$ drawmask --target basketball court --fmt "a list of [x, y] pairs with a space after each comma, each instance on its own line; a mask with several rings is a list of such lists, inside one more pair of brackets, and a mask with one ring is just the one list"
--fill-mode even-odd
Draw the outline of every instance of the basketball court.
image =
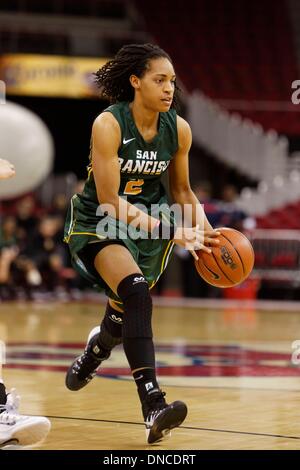
[[0, 308], [1, 337], [6, 338], [7, 362], [4, 374], [8, 387], [16, 387], [22, 396], [21, 413], [48, 415], [52, 424], [52, 429], [46, 441], [39, 449], [104, 449], [135, 450], [270, 449], [284, 450], [300, 449], [299, 399], [300, 381], [300, 366], [292, 363], [292, 343], [298, 339], [299, 303], [248, 302], [168, 299], [156, 299], [153, 317], [158, 369], [162, 389], [167, 392], [167, 401], [184, 400], [190, 409], [185, 423], [173, 432], [172, 438], [152, 447], [146, 444], [139, 403], [122, 348], [116, 348], [98, 376], [84, 389], [78, 392], [69, 392], [64, 385], [65, 372], [72, 359], [81, 352], [90, 329], [97, 324], [104, 311], [104, 304], [95, 302], [77, 303], [1, 303]]

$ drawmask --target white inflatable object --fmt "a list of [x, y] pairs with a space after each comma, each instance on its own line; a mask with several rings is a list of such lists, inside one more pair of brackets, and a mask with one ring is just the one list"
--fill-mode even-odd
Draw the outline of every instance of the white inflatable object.
[[42, 120], [36, 114], [24, 107], [14, 103], [7, 102], [4, 104], [0, 104], [0, 158], [8, 160], [15, 166], [16, 173], [16, 177], [6, 180], [1, 180], [0, 185], [0, 200], [13, 198], [35, 189], [48, 175], [51, 171], [53, 166], [54, 145], [52, 137], [48, 129]]

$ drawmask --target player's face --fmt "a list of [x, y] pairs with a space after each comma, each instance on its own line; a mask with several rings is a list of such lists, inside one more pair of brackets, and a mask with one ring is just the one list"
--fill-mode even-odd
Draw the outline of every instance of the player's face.
[[148, 68], [143, 77], [139, 79], [140, 87], [139, 89], [143, 104], [151, 110], [161, 112], [167, 112], [170, 108], [172, 103], [175, 87], [175, 80], [176, 78], [173, 66], [169, 60], [165, 58], [160, 58], [156, 59], [149, 60]]

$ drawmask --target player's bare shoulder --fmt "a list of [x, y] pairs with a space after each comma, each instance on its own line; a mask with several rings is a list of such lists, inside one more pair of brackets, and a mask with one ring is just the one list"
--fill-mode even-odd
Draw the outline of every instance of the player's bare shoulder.
[[192, 139], [192, 134], [190, 126], [186, 120], [181, 117], [181, 116], [177, 115], [177, 123], [178, 141], [179, 147], [188, 147], [188, 149], [191, 145]]
[[93, 127], [93, 131], [105, 131], [109, 130], [115, 132], [116, 132], [120, 131], [120, 127], [118, 122], [111, 112], [104, 112], [100, 114], [99, 114], [95, 120], [94, 119]]

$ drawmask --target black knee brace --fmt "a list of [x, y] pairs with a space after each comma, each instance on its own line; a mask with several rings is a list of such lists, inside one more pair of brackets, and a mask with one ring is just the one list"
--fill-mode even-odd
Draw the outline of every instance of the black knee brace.
[[115, 346], [122, 343], [122, 334], [123, 314], [112, 308], [108, 302], [107, 304], [105, 315], [102, 321], [99, 335], [98, 340], [99, 345], [106, 349], [111, 350]]
[[153, 334], [152, 333], [151, 321], [152, 313], [152, 300], [150, 295], [148, 283], [142, 274], [136, 273], [128, 276], [121, 281], [118, 287], [117, 292], [123, 303], [125, 312], [123, 322], [123, 336], [127, 338], [152, 338]]
[[113, 308], [108, 301], [106, 308], [105, 315], [103, 319], [103, 323], [105, 324], [106, 328], [111, 334], [112, 336], [117, 337], [121, 337], [122, 335], [123, 317], [123, 312], [120, 312]]

